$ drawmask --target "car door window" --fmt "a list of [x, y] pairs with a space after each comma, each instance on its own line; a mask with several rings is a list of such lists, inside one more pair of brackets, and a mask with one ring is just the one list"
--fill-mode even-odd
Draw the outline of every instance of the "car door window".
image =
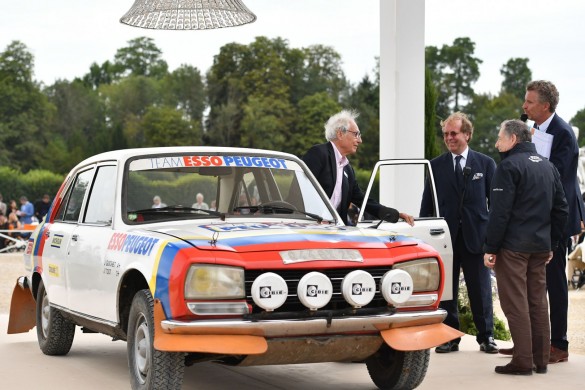
[[84, 219], [84, 223], [95, 224], [104, 224], [109, 225], [112, 221], [114, 210], [116, 182], [116, 166], [100, 166], [97, 171], [89, 198], [87, 208]]
[[85, 193], [89, 186], [90, 185], [94, 170], [93, 169], [89, 169], [78, 174], [73, 185], [70, 189], [57, 214], [56, 220], [59, 220], [67, 222], [77, 222], [80, 214]]

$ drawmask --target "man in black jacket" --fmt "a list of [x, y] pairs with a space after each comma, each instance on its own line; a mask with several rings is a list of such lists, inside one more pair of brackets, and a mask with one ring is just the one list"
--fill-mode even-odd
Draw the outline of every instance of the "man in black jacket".
[[546, 264], [553, 258], [553, 252], [562, 240], [569, 209], [565, 197], [559, 173], [553, 164], [536, 152], [535, 146], [531, 141], [531, 132], [521, 120], [510, 120], [502, 123], [496, 145], [503, 158], [496, 170], [491, 185], [490, 210], [485, 247], [484, 263], [487, 267], [495, 269], [501, 306], [506, 316], [514, 344], [512, 361], [504, 366], [495, 366], [496, 374], [531, 375], [534, 368], [537, 373], [546, 373], [550, 350], [548, 307], [546, 292]]
[[[351, 203], [361, 206], [365, 195], [357, 183], [354, 171], [347, 158], [348, 155], [356, 153], [359, 146], [362, 142], [361, 133], [355, 121], [359, 114], [354, 111], [344, 110], [329, 118], [325, 126], [325, 135], [328, 142], [311, 147], [302, 158], [322, 187], [336, 209], [344, 223], [348, 225], [348, 210]], [[368, 199], [366, 205], [366, 212], [389, 222], [396, 222], [401, 218], [411, 225], [415, 224], [412, 216], [389, 207], [384, 206], [372, 199]]]

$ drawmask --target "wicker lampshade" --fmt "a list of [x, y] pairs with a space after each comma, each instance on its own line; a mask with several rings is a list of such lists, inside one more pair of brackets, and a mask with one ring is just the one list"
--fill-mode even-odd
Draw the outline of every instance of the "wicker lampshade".
[[241, 0], [136, 0], [130, 10], [121, 18], [120, 22], [132, 26], [150, 29], [177, 30], [200, 30], [238, 26], [256, 21], [256, 16], [245, 6]]

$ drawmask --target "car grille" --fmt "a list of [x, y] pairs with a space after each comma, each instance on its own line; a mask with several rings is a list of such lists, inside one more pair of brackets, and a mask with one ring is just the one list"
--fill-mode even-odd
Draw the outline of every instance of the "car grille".
[[288, 295], [287, 299], [283, 305], [274, 311], [275, 313], [284, 312], [289, 312], [308, 311], [309, 309], [302, 304], [297, 295], [297, 286], [301, 278], [306, 274], [310, 272], [319, 272], [324, 274], [331, 280], [333, 288], [333, 294], [329, 303], [324, 307], [318, 310], [338, 310], [351, 309], [351, 307], [345, 300], [342, 294], [341, 285], [343, 278], [352, 271], [359, 269], [370, 273], [376, 282], [376, 294], [374, 298], [367, 306], [367, 308], [386, 308], [388, 304], [382, 295], [379, 289], [381, 279], [385, 273], [389, 271], [391, 267], [359, 268], [335, 269], [285, 270], [286, 271], [262, 270], [245, 270], [245, 284], [248, 303], [252, 305], [253, 309], [253, 313], [258, 313], [264, 310], [255, 304], [252, 298], [251, 291], [252, 284], [257, 277], [266, 272], [272, 272], [278, 274], [286, 281], [288, 288]]

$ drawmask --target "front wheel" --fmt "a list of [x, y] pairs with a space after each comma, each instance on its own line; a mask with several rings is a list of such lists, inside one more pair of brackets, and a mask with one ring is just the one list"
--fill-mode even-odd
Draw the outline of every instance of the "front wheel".
[[75, 331], [75, 324], [66, 319], [59, 310], [51, 307], [43, 282], [41, 281], [38, 288], [36, 304], [36, 319], [37, 335], [39, 346], [43, 353], [47, 355], [65, 355], [70, 351], [74, 337]]
[[153, 313], [154, 302], [149, 289], [138, 291], [133, 300], [129, 315], [127, 345], [130, 374], [132, 389], [149, 390], [161, 389], [176, 390], [181, 389], [185, 364], [185, 354], [159, 351], [154, 349], [154, 318]]
[[425, 376], [429, 364], [430, 354], [430, 349], [415, 351], [397, 351], [392, 349], [384, 343], [381, 348], [373, 355], [366, 359], [366, 365], [370, 376], [372, 380], [379, 389], [386, 390], [392, 389], [397, 390], [402, 390], [413, 389], [419, 386], [422, 382]]

